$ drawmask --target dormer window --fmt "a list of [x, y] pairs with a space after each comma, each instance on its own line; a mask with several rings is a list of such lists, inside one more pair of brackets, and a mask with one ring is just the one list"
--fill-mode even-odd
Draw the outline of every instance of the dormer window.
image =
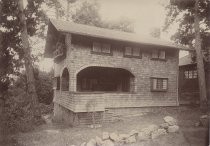
[[156, 49], [152, 51], [152, 59], [154, 59], [165, 60], [166, 58], [166, 54], [164, 50], [160, 50]]
[[103, 54], [111, 54], [111, 45], [107, 43], [102, 43], [94, 42], [93, 44], [92, 53]]
[[132, 57], [141, 58], [141, 52], [139, 48], [137, 47], [132, 47], [128, 46], [124, 48], [124, 57]]

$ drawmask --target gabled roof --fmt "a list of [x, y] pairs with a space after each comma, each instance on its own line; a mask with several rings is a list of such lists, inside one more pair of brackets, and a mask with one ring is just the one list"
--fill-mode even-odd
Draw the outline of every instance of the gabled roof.
[[179, 66], [182, 66], [192, 64], [196, 64], [196, 63], [192, 61], [191, 55], [187, 55], [185, 56], [180, 58], [179, 61]]
[[[70, 33], [75, 34], [86, 36], [94, 37], [119, 41], [134, 43], [140, 44], [149, 45], [161, 46], [174, 49], [178, 49], [183, 50], [192, 51], [192, 49], [166, 41], [161, 40], [156, 38], [146, 38], [145, 36], [141, 36], [134, 33], [123, 32], [119, 31], [102, 28], [91, 26], [81, 24], [77, 24], [72, 22], [63, 21], [59, 20], [51, 19], [48, 26], [48, 33], [50, 33], [50, 27], [54, 27], [58, 32]], [[49, 38], [46, 44], [45, 53], [49, 52], [49, 51], [47, 47], [49, 42]]]

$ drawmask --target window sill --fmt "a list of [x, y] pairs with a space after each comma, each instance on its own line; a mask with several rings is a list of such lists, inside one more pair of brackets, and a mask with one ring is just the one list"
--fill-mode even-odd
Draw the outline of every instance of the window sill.
[[125, 58], [133, 58], [142, 59], [142, 56], [134, 56], [128, 55], [124, 55]]
[[73, 92], [71, 93], [80, 94], [138, 94], [135, 92], [129, 92], [123, 91], [125, 92], [121, 91], [75, 91], [77, 92]]
[[151, 58], [151, 60], [164, 61], [168, 61], [166, 59], [156, 58]]
[[167, 89], [151, 89], [151, 92], [167, 92]]
[[113, 56], [113, 55], [112, 51], [111, 53], [97, 52], [91, 51], [91, 54], [104, 55], [109, 56]]

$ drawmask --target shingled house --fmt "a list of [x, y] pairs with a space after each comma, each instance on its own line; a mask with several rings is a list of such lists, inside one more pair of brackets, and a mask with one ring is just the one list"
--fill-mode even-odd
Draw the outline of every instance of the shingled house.
[[148, 39], [139, 36], [135, 34], [111, 30], [78, 24], [55, 20], [50, 20], [48, 29], [45, 52], [46, 57], [54, 58], [54, 113], [55, 119], [67, 122], [74, 125], [81, 124], [86, 124], [90, 121], [88, 113], [95, 112], [97, 119], [108, 119], [117, 114], [130, 113], [135, 110], [140, 110], [144, 107], [171, 106], [179, 106], [178, 95], [178, 75], [179, 49], [187, 50], [189, 49], [171, 43], [152, 38]]

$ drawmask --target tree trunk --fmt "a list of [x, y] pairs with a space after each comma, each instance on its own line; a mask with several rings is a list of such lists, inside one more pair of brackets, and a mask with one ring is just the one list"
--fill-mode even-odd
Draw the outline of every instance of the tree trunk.
[[199, 0], [196, 0], [195, 5], [195, 14], [194, 19], [195, 23], [194, 21], [195, 37], [195, 46], [197, 61], [198, 78], [199, 84], [200, 100], [200, 108], [205, 109], [207, 108], [207, 103], [206, 86], [205, 77], [204, 66], [202, 54], [201, 45], [201, 39], [200, 32], [199, 21], [200, 23], [198, 11], [199, 9]]
[[[4, 128], [3, 130], [4, 126], [4, 106], [5, 108], [4, 103], [4, 98], [1, 90], [0, 97], [0, 143], [3, 143], [4, 137]], [[0, 30], [0, 51], [2, 48], [2, 33]], [[1, 12], [1, 2], [0, 4], [0, 14]]]
[[210, 47], [208, 51], [209, 51], [208, 53], [209, 53], [207, 62], [206, 63], [206, 79], [207, 93], [208, 107], [208, 108], [210, 111]]
[[28, 89], [27, 90], [28, 95], [30, 99], [30, 109], [32, 113], [33, 118], [40, 118], [41, 115], [38, 102], [38, 98], [36, 92], [35, 86], [35, 82], [33, 70], [31, 55], [31, 51], [28, 39], [28, 35], [27, 30], [26, 20], [24, 12], [23, 4], [23, 0], [19, 0], [19, 4], [18, 4], [20, 12], [19, 16], [22, 27], [21, 31], [21, 35], [22, 45], [24, 53], [24, 60], [26, 72], [27, 84]]

